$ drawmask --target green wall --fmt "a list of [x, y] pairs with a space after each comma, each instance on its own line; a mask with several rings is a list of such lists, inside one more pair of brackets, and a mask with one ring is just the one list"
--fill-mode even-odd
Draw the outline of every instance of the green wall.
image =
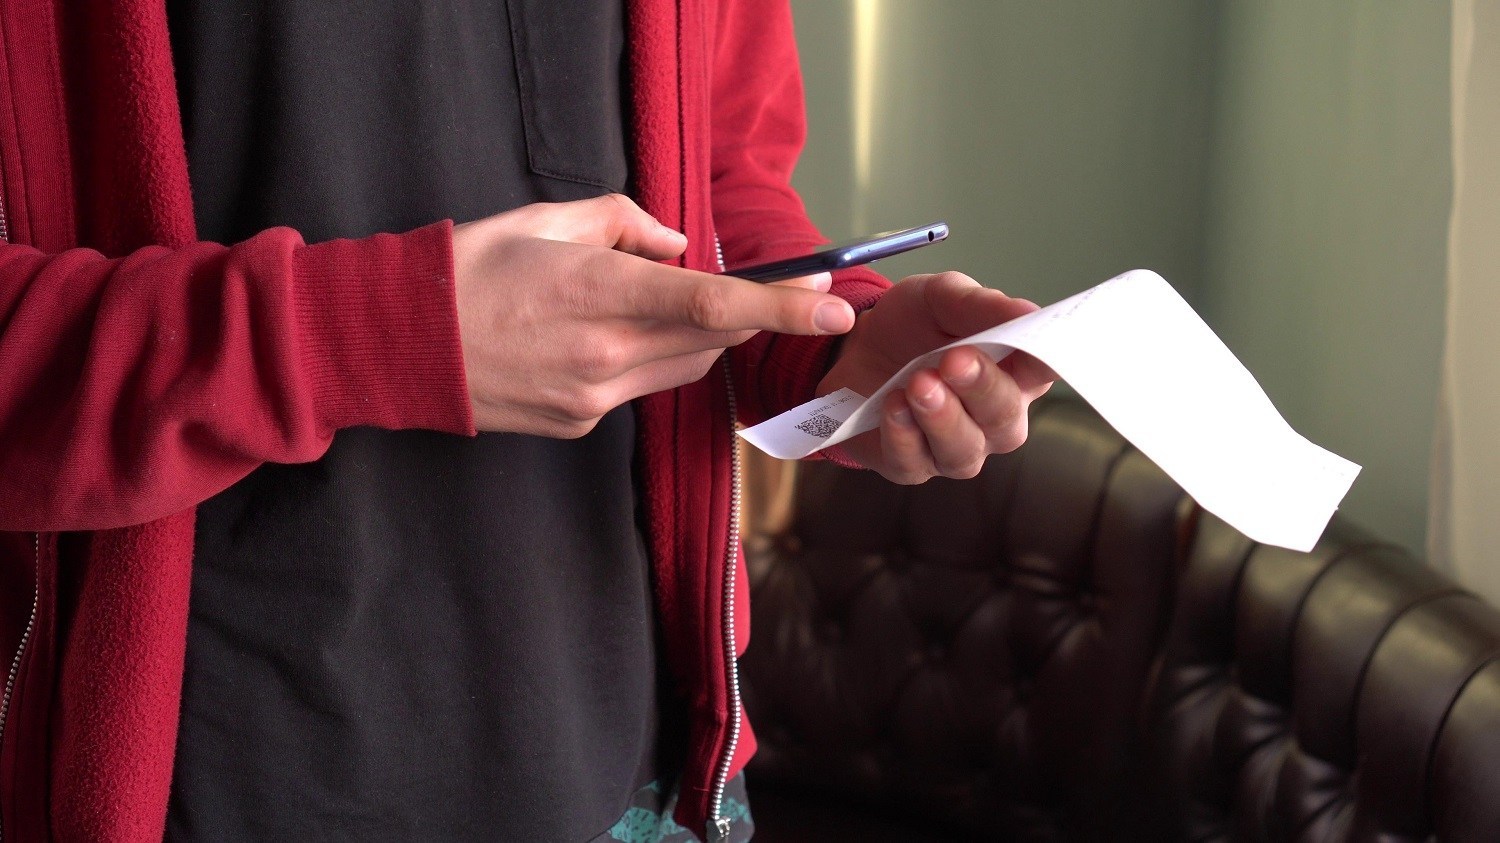
[[954, 229], [950, 242], [891, 261], [880, 268], [890, 276], [958, 268], [987, 284], [1046, 304], [1137, 266], [1156, 269], [1186, 293], [1195, 283], [1202, 247], [1201, 195], [1205, 162], [1212, 14], [1197, 0], [1063, 0], [1045, 3], [986, 0], [877, 0], [874, 74], [877, 97], [871, 114], [874, 167], [866, 190], [857, 185], [853, 136], [856, 3], [849, 0], [793, 0], [809, 103], [810, 142], [795, 179], [815, 220], [832, 239], [946, 218]]
[[1218, 31], [1205, 217], [1207, 221], [1199, 299], [1202, 314], [1259, 379], [1284, 415], [1305, 436], [1365, 466], [1343, 507], [1352, 518], [1421, 552], [1425, 541], [1428, 469], [1443, 334], [1447, 224], [1451, 201], [1449, 82], [1450, 5], [1430, 0], [1281, 0], [1225, 3]]
[[[1209, 3], [1180, 0], [1065, 0], [1047, 3], [967, 0], [793, 0], [807, 84], [810, 138], [796, 181], [815, 219], [833, 239], [945, 217], [955, 228], [951, 242], [885, 263], [888, 276], [955, 267], [1003, 290], [1047, 303], [1136, 266], [1156, 269], [1183, 293], [1251, 369], [1295, 429], [1366, 467], [1344, 507], [1352, 517], [1420, 551], [1425, 531], [1427, 469], [1441, 340], [1446, 228], [1451, 189], [1448, 104], [1449, 4], [1432, 0], [1291, 0]], [[874, 99], [866, 112], [872, 163], [865, 185], [856, 172], [856, 7], [869, 13]]]

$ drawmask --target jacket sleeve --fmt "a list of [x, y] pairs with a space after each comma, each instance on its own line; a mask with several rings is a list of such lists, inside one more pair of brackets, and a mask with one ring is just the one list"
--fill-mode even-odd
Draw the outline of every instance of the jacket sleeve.
[[[810, 220], [790, 180], [806, 136], [804, 97], [790, 8], [787, 0], [721, 0], [715, 38], [712, 91], [712, 180], [714, 223], [728, 264], [759, 262], [801, 254], [827, 242]], [[742, 421], [752, 424], [807, 401], [829, 365], [834, 339], [763, 334], [740, 347], [733, 354]], [[890, 285], [886, 279], [865, 267], [836, 273], [832, 292], [847, 299], [858, 313], [872, 306]]]
[[359, 425], [472, 433], [453, 289], [451, 223], [443, 222], [402, 234], [308, 245], [291, 229], [271, 229], [232, 247], [202, 242], [178, 249], [151, 247], [114, 259], [84, 248], [49, 255], [22, 245], [0, 245], [0, 529], [34, 531], [101, 529], [141, 523], [182, 511], [218, 493], [264, 462], [300, 463], [320, 457], [338, 428]]

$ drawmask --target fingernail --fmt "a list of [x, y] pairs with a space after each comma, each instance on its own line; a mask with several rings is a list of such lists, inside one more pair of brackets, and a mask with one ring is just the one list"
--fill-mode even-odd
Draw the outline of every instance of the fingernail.
[[828, 292], [831, 288], [832, 281], [830, 273], [820, 273], [813, 276], [814, 288], [820, 292]]
[[943, 395], [941, 385], [935, 383], [930, 389], [915, 398], [917, 404], [927, 411], [934, 411], [940, 408], [943, 402]]
[[948, 382], [956, 386], [965, 387], [972, 385], [978, 380], [982, 370], [981, 363], [976, 355], [968, 365], [959, 373], [948, 378]]
[[843, 333], [852, 328], [854, 317], [851, 309], [846, 302], [829, 302], [821, 303], [814, 312], [814, 326], [821, 332], [829, 334]]
[[896, 424], [903, 426], [912, 426], [914, 421], [909, 409], [903, 405], [895, 408], [889, 411], [889, 419]]

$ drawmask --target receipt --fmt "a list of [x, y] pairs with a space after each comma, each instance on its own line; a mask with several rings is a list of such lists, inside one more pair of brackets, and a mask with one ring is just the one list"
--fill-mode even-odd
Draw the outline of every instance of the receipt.
[[1248, 370], [1165, 280], [1151, 271], [1134, 270], [1057, 303], [922, 355], [910, 362], [867, 399], [847, 388], [820, 398], [739, 433], [766, 453], [785, 459], [800, 458], [879, 426], [882, 401], [891, 390], [903, 387], [917, 369], [934, 367], [947, 348], [972, 345], [997, 362], [1018, 348], [1045, 362], [1129, 441], [1167, 473], [1205, 508], [1258, 542], [1304, 551], [1312, 549], [1361, 467], [1310, 442], [1290, 428]]

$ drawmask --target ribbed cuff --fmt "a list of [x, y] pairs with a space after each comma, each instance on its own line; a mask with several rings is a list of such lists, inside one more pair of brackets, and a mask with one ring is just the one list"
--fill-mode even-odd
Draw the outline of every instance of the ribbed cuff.
[[852, 458], [841, 443], [823, 449], [805, 458], [809, 461], [827, 461], [845, 468], [863, 470], [868, 468]]
[[[799, 405], [813, 399], [816, 387], [832, 365], [836, 349], [841, 345], [842, 337], [791, 335], [779, 335], [775, 340], [773, 365], [776, 378], [767, 384], [766, 406], [773, 414]], [[889, 281], [863, 268], [836, 272], [830, 293], [845, 299], [857, 314], [871, 308], [889, 287]]]
[[[848, 301], [857, 315], [871, 309], [891, 286], [888, 280], [869, 270], [861, 269], [837, 274], [832, 292]], [[861, 469], [866, 468], [850, 456], [841, 444], [828, 447], [810, 456], [809, 460], [826, 460], [846, 468]], [[817, 369], [826, 373], [836, 360], [846, 334], [835, 338], [833, 342], [827, 343], [823, 352], [824, 356], [816, 362]]]
[[451, 221], [442, 221], [399, 235], [383, 234], [356, 240], [336, 240], [299, 248], [293, 258], [295, 310], [301, 339], [301, 369], [309, 379], [320, 420], [331, 429], [362, 425], [394, 429], [421, 428], [471, 436], [475, 431], [465, 375], [456, 306]]

